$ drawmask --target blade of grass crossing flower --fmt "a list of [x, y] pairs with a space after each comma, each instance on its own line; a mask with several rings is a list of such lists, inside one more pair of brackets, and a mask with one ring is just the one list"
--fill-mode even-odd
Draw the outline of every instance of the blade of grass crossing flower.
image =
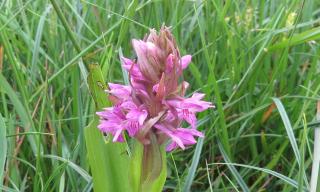
[[247, 192], [249, 192], [250, 191], [248, 186], [247, 185], [244, 181], [242, 177], [235, 167], [233, 166], [235, 165], [231, 164], [230, 160], [225, 151], [224, 150], [224, 149], [220, 141], [218, 141], [218, 145], [221, 153], [224, 159], [227, 164], [226, 164], [228, 167], [232, 174], [235, 178], [242, 190], [242, 191]]
[[[294, 134], [293, 129], [287, 114], [285, 109], [281, 101], [277, 98], [272, 98], [272, 99], [276, 105], [277, 108], [279, 112], [285, 127], [290, 143], [295, 155], [297, 163], [298, 163], [300, 169], [301, 163], [301, 155], [299, 151], [296, 139]], [[304, 175], [304, 179], [306, 184], [308, 185], [308, 181], [307, 180], [305, 172]]]
[[0, 150], [0, 183], [4, 183], [2, 181], [4, 174], [4, 168], [6, 159], [7, 151], [7, 147], [6, 130], [6, 126], [3, 118], [0, 112], [0, 147], [1, 145]]
[[[122, 75], [123, 74], [124, 83], [125, 85], [129, 85], [130, 84], [129, 81], [129, 77], [128, 73], [121, 64]], [[122, 50], [120, 46], [119, 51], [119, 58], [120, 56], [119, 60], [121, 61], [121, 59], [123, 56]]]
[[198, 140], [195, 151], [193, 157], [191, 165], [188, 171], [188, 174], [185, 180], [183, 188], [183, 191], [188, 192], [186, 191], [191, 191], [191, 187], [195, 176], [196, 170], [198, 166], [201, 152], [202, 150], [204, 140], [205, 139], [200, 137]]
[[[102, 133], [98, 130], [97, 126], [100, 121], [96, 115], [94, 119], [85, 130], [85, 137], [88, 154], [88, 158], [91, 170], [93, 177], [93, 187], [94, 191], [99, 192], [127, 191], [129, 190], [129, 182], [127, 178], [128, 176], [128, 170], [129, 166], [128, 157], [126, 153], [126, 144], [122, 143], [105, 143]], [[89, 72], [88, 81], [90, 90], [97, 110], [100, 110], [104, 107], [106, 107], [110, 104], [105, 93], [106, 88], [102, 74], [99, 66], [95, 64], [91, 64], [89, 67]]]

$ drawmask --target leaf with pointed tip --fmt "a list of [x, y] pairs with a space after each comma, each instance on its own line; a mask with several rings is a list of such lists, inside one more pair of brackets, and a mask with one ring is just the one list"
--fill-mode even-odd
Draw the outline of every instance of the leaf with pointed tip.
[[132, 159], [130, 161], [130, 180], [131, 188], [133, 192], [158, 192], [162, 191], [166, 178], [167, 174], [166, 161], [166, 156], [165, 145], [159, 145], [156, 140], [155, 136], [153, 135], [150, 140], [150, 144], [143, 146], [137, 139], [134, 143], [134, 151]]
[[[99, 122], [99, 118], [95, 116], [93, 121], [85, 129], [85, 136], [89, 162], [93, 178], [93, 185], [94, 191], [99, 192], [129, 191], [128, 170], [129, 158], [126, 152], [126, 145], [123, 143], [105, 143], [103, 135], [98, 129], [97, 126]], [[105, 92], [106, 86], [99, 65], [91, 64], [89, 67], [89, 71], [88, 82], [90, 91], [96, 106], [96, 110], [100, 110], [105, 107], [109, 106], [109, 102]]]

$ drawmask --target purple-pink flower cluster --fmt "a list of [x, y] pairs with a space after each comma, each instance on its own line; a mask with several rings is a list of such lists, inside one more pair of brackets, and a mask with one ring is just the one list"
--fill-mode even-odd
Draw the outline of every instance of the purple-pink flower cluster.
[[[127, 58], [121, 58], [122, 65], [128, 72], [130, 80], [130, 85], [125, 85], [109, 83], [109, 89], [107, 92], [114, 106], [106, 108], [102, 111], [97, 113], [100, 118], [100, 123], [98, 127], [101, 131], [113, 135], [113, 142], [123, 142], [125, 133], [137, 139], [144, 144], [150, 143], [150, 134], [155, 134], [159, 145], [170, 140], [165, 150], [170, 151], [179, 147], [184, 149], [188, 146], [196, 143], [195, 137], [202, 137], [205, 135], [196, 129], [197, 120], [195, 114], [214, 106], [209, 102], [203, 101], [204, 94], [200, 93], [195, 93], [189, 98], [185, 98], [185, 92], [189, 85], [187, 81], [179, 81], [182, 76], [182, 71], [188, 66], [191, 61], [191, 55], [186, 55], [181, 57], [175, 41], [169, 29], [163, 26], [158, 34], [154, 29], [142, 40], [132, 40], [132, 44], [137, 56], [137, 60], [131, 60]], [[190, 128], [182, 128], [181, 126], [184, 121], [190, 125]]]

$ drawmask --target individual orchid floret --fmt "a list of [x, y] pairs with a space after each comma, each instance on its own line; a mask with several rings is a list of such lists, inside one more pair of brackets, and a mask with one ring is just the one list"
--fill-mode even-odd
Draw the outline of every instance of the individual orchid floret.
[[[195, 93], [190, 97], [185, 96], [189, 83], [185, 81], [181, 81], [182, 77], [182, 72], [191, 62], [191, 55], [180, 56], [180, 52], [170, 31], [167, 27], [162, 27], [159, 33], [152, 29], [149, 34], [142, 40], [132, 40], [132, 44], [138, 59], [134, 60], [122, 57], [121, 62], [124, 69], [128, 71], [130, 84], [124, 85], [109, 83], [109, 90], [106, 91], [114, 106], [105, 109], [97, 114], [100, 118], [100, 123], [98, 127], [102, 132], [112, 135], [114, 142], [123, 142], [126, 136], [135, 138], [143, 144], [148, 145], [151, 139], [155, 136], [159, 144], [167, 143], [166, 151], [171, 151], [177, 148], [185, 149], [187, 147], [196, 143], [196, 137], [204, 137], [203, 133], [197, 130], [197, 121], [196, 114], [214, 106], [211, 103], [203, 100], [205, 95], [201, 93]], [[185, 122], [190, 125], [190, 128], [182, 128]]]
[[186, 55], [182, 57], [180, 63], [181, 61], [181, 65], [182, 69], [186, 69], [191, 62], [192, 56], [190, 55]]

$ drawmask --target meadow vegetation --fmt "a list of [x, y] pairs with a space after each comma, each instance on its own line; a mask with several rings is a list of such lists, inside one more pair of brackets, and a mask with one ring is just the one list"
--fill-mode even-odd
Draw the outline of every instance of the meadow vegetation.
[[[185, 150], [176, 150], [166, 155], [169, 169], [164, 191], [305, 191], [310, 185], [314, 131], [320, 124], [316, 117], [316, 107], [320, 97], [320, 0], [249, 0], [245, 1], [219, 0], [146, 0], [142, 1], [110, 0], [74, 0], [56, 1], [66, 19], [67, 27], [62, 23], [49, 0], [1, 0], [0, 5], [0, 180], [0, 190], [8, 191], [92, 191], [93, 186], [84, 135], [84, 130], [95, 114], [94, 104], [88, 91], [87, 64], [96, 63], [100, 65], [103, 75], [108, 82], [122, 83], [126, 81], [120, 66], [119, 53], [134, 59], [130, 39], [141, 38], [152, 28], [159, 29], [163, 24], [170, 26], [182, 54], [192, 54], [192, 62], [182, 76], [191, 84], [188, 95], [198, 90], [206, 94], [206, 100], [214, 103], [216, 108], [199, 114], [198, 129], [205, 133], [205, 138], [198, 140], [197, 145]], [[70, 32], [75, 39], [78, 48], [70, 37]]]

